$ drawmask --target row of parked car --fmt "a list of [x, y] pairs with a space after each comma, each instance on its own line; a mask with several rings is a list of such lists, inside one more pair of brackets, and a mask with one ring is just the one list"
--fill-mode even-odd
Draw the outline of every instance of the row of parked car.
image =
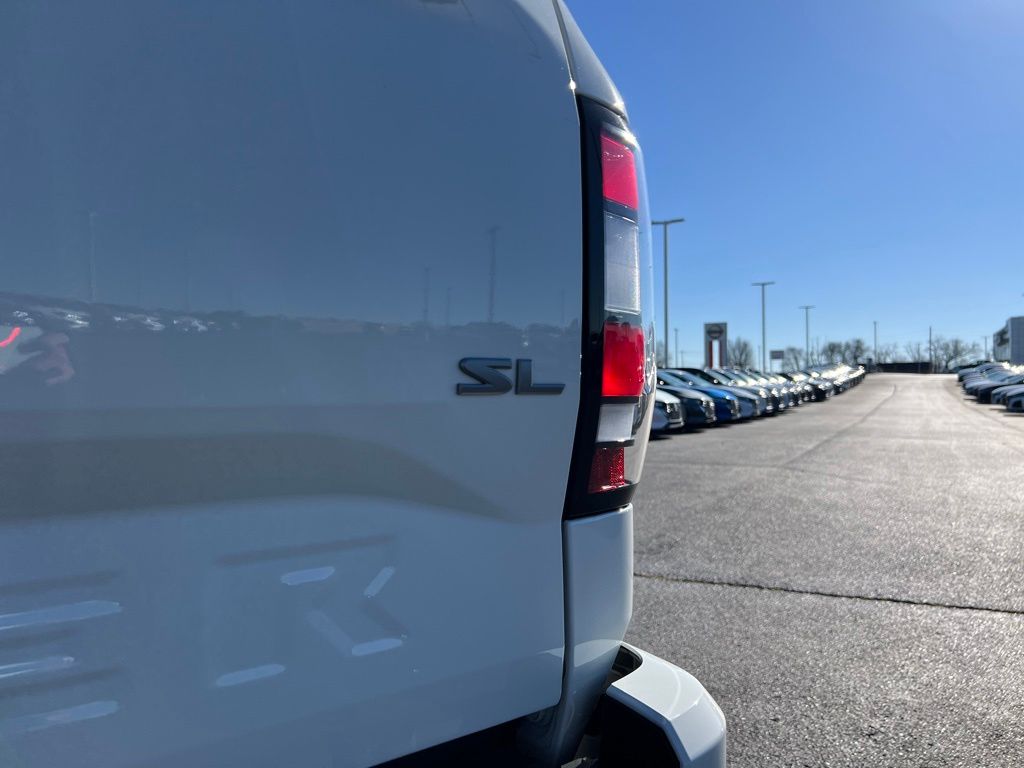
[[652, 432], [661, 433], [777, 414], [805, 403], [824, 401], [860, 383], [865, 375], [863, 367], [853, 368], [847, 364], [820, 366], [784, 373], [767, 373], [745, 368], [667, 368], [658, 370], [656, 401]]
[[988, 403], [1005, 406], [1010, 412], [1024, 412], [1024, 366], [1013, 366], [1004, 362], [986, 362], [978, 365], [962, 368], [958, 373], [958, 379], [962, 384], [965, 394], [973, 397], [980, 403]]

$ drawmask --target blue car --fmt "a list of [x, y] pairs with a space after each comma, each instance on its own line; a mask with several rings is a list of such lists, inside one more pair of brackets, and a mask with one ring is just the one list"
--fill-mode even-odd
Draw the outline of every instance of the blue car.
[[714, 400], [708, 395], [688, 387], [680, 386], [676, 384], [662, 385], [663, 378], [659, 376], [658, 389], [673, 395], [680, 400], [685, 416], [685, 427], [690, 429], [714, 424], [717, 420], [716, 410]]
[[718, 385], [706, 378], [695, 374], [683, 369], [667, 369], [659, 372], [670, 376], [683, 382], [688, 386], [713, 396], [720, 393], [725, 395], [726, 399], [732, 398], [736, 400], [739, 407], [739, 419], [753, 418], [762, 414], [764, 407], [762, 400], [758, 395], [743, 389]]
[[696, 368], [682, 368], [680, 369], [670, 369], [670, 373], [685, 372], [695, 379], [701, 382], [703, 386], [712, 385], [744, 398], [749, 397], [754, 399], [756, 410], [754, 415], [759, 416], [774, 412], [769, 390], [759, 386], [742, 386], [737, 382], [723, 375], [717, 374], [709, 370], [704, 370]]
[[741, 407], [737, 396], [721, 388], [706, 386], [702, 384], [694, 384], [669, 371], [658, 371], [658, 384], [671, 391], [675, 388], [683, 388], [695, 390], [709, 397], [713, 401], [716, 418], [719, 422], [741, 419]]

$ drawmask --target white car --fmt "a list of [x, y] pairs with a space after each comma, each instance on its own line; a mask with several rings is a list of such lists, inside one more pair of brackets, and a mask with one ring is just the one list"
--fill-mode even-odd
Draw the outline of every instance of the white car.
[[685, 425], [685, 414], [683, 406], [679, 398], [661, 389], [656, 389], [654, 411], [651, 426], [651, 433], [664, 433], [682, 429]]
[[5, 255], [0, 297], [0, 419], [0, 763], [21, 768], [372, 766], [407, 755], [404, 764], [480, 765], [499, 752], [558, 766], [578, 756], [639, 764], [655, 752], [685, 766], [724, 766], [724, 721], [718, 706], [690, 674], [622, 642], [631, 615], [633, 494], [639, 482], [655, 400], [650, 239], [642, 159], [621, 98], [561, 0], [477, 2], [83, 2], [3, 4], [0, 10], [6, 45], [0, 104], [0, 249]]

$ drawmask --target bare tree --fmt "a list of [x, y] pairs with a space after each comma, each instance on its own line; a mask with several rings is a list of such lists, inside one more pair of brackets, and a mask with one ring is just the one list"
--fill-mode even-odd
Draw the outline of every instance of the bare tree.
[[855, 365], [865, 357], [867, 348], [863, 339], [855, 338], [842, 343], [842, 361], [850, 365]]
[[935, 356], [937, 367], [941, 370], [949, 370], [953, 365], [970, 357], [979, 357], [979, 345], [975, 342], [968, 343], [959, 338], [946, 339], [938, 336], [934, 341]]
[[921, 362], [929, 359], [926, 349], [926, 345], [921, 342], [908, 342], [904, 344], [904, 353], [909, 362]]
[[877, 358], [876, 363], [888, 363], [896, 361], [898, 359], [899, 351], [898, 345], [894, 343], [888, 343], [880, 346], [875, 353]]
[[790, 371], [799, 370], [805, 366], [805, 350], [798, 347], [790, 346], [785, 349], [783, 363], [785, 369]]
[[729, 341], [728, 346], [728, 360], [730, 365], [742, 368], [753, 366], [753, 351], [750, 342], [741, 337], [737, 337]]
[[819, 360], [825, 364], [832, 364], [843, 360], [844, 356], [844, 346], [842, 342], [832, 341], [827, 341], [822, 345]]

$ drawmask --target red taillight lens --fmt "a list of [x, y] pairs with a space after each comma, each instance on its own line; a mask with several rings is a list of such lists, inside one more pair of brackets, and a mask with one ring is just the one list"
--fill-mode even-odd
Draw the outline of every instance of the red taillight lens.
[[644, 337], [642, 327], [620, 323], [610, 320], [605, 323], [604, 333], [602, 397], [638, 397], [644, 392]]
[[588, 486], [588, 493], [597, 493], [610, 491], [626, 485], [625, 470], [625, 456], [624, 447], [602, 447], [595, 449]]
[[638, 188], [635, 157], [631, 148], [606, 134], [601, 135], [601, 155], [603, 196], [607, 200], [634, 210], [639, 207]]

